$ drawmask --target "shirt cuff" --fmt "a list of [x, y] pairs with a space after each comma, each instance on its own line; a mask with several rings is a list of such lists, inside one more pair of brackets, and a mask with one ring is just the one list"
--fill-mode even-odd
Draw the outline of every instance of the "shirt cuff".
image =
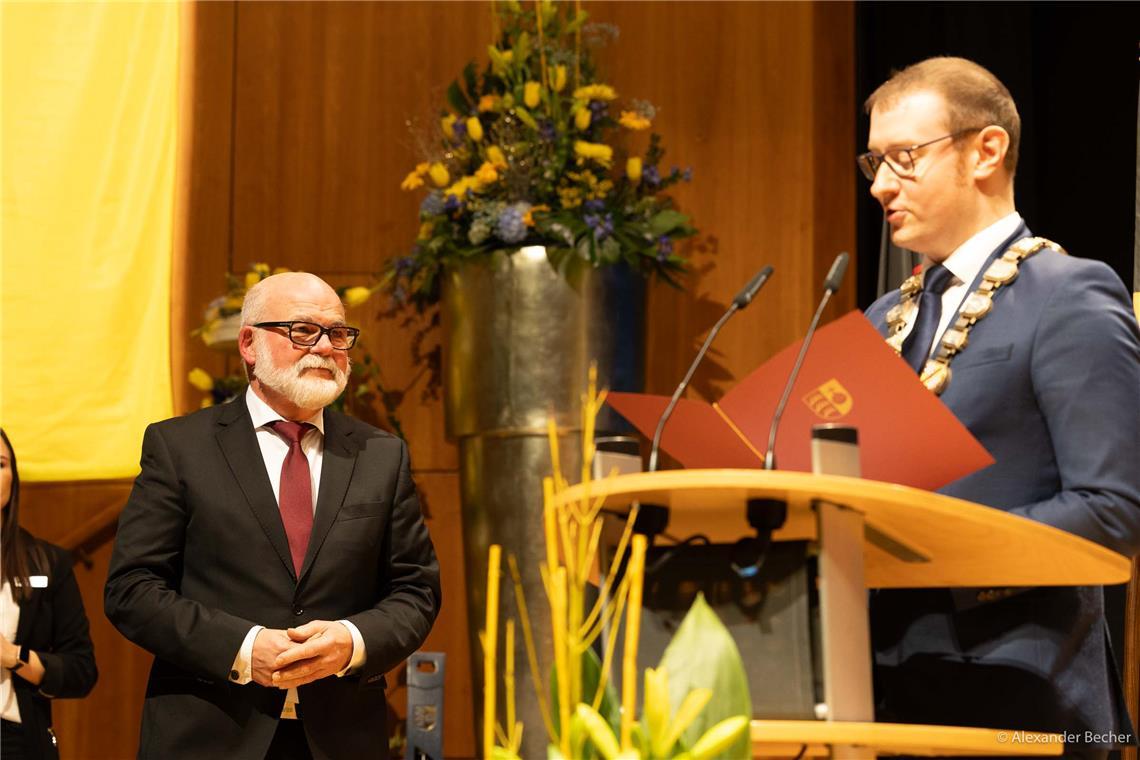
[[336, 674], [337, 678], [356, 672], [365, 664], [366, 658], [366, 651], [362, 636], [359, 630], [354, 624], [347, 620], [339, 620], [338, 622], [346, 627], [350, 634], [353, 642], [353, 649], [348, 666]]
[[240, 685], [249, 684], [252, 680], [252, 652], [256, 636], [265, 626], [255, 625], [248, 632], [233, 663], [229, 676], [230, 681]]

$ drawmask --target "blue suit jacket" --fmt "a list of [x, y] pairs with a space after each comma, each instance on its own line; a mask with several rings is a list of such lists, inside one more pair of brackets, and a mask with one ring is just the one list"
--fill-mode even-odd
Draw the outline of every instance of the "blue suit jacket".
[[[1128, 294], [1117, 276], [1103, 263], [1069, 257], [1046, 247], [1022, 263], [1017, 280], [996, 292], [993, 310], [972, 328], [968, 347], [951, 362], [952, 380], [941, 399], [993, 455], [997, 463], [940, 489], [941, 493], [995, 507], [1058, 527], [1130, 556], [1140, 553], [1140, 335]], [[1036, 588], [980, 604], [978, 591], [910, 590], [877, 593], [872, 600], [872, 633], [876, 659], [876, 695], [881, 719], [1093, 734], [1134, 734], [1123, 703], [1108, 641], [1101, 587]], [[899, 301], [897, 290], [877, 300], [865, 314], [886, 335], [886, 312]], [[1014, 241], [1031, 233], [1023, 226], [989, 256], [995, 259]], [[1112, 747], [1120, 739], [1101, 736], [1086, 744]]]

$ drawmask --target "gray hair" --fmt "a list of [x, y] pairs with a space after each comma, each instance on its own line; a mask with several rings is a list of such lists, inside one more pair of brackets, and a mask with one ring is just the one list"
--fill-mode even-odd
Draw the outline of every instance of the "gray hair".
[[264, 320], [265, 304], [269, 289], [267, 285], [267, 279], [263, 279], [248, 289], [245, 295], [241, 312], [241, 326], [251, 325]]

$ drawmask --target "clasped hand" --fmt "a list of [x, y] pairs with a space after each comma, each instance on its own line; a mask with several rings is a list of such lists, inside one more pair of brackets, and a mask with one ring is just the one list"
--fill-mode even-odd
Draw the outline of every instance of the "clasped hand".
[[259, 631], [254, 642], [252, 656], [252, 679], [262, 686], [286, 689], [300, 686], [337, 673], [349, 665], [353, 651], [353, 640], [347, 628], [339, 622], [316, 620], [296, 628], [285, 630], [267, 628]]

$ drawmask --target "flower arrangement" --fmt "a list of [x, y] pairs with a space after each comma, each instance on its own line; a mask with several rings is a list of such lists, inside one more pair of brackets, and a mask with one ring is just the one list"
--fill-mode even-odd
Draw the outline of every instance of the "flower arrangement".
[[[708, 760], [749, 756], [751, 702], [741, 656], [726, 627], [699, 595], [656, 667], [645, 670], [641, 720], [637, 720], [637, 662], [647, 539], [632, 533], [638, 507], [633, 505], [596, 602], [587, 605], [586, 587], [600, 547], [602, 499], [590, 496], [594, 420], [606, 396], [596, 391], [596, 366], [591, 366], [582, 411], [583, 443], [581, 477], [584, 496], [576, 503], [557, 498], [569, 485], [561, 471], [555, 420], [548, 420], [553, 476], [544, 481], [544, 531], [546, 559], [539, 567], [549, 607], [553, 636], [553, 671], [548, 685], [543, 684], [517, 561], [512, 555], [507, 560], [532, 683], [549, 741], [547, 756], [550, 760], [601, 758], [605, 760]], [[480, 634], [484, 665], [483, 756], [495, 760], [519, 760], [524, 726], [516, 717], [515, 651], [516, 618], [505, 618], [502, 686], [506, 697], [502, 716], [498, 706], [502, 547], [489, 546], [485, 624]], [[625, 634], [620, 660], [622, 679], [620, 698], [610, 682], [618, 632], [624, 626]]]
[[587, 13], [545, 0], [524, 5], [514, 0], [492, 0], [495, 43], [488, 46], [489, 63], [480, 75], [472, 61], [447, 90], [447, 104], [422, 160], [400, 185], [406, 191], [428, 190], [420, 205], [420, 231], [410, 253], [390, 261], [383, 281], [398, 303], [411, 302], [422, 308], [439, 300], [439, 272], [444, 263], [486, 255], [497, 249], [543, 244], [553, 265], [561, 269], [575, 261], [595, 266], [625, 263], [638, 272], [666, 277], [683, 270], [687, 260], [675, 251], [675, 242], [697, 232], [663, 192], [676, 182], [691, 180], [691, 169], [662, 169], [663, 150], [659, 135], [650, 133], [643, 155], [626, 152], [620, 140], [651, 129], [656, 110], [648, 102], [633, 100], [621, 107], [614, 87], [599, 81], [588, 49], [592, 38], [603, 36], [604, 27], [587, 23]]

